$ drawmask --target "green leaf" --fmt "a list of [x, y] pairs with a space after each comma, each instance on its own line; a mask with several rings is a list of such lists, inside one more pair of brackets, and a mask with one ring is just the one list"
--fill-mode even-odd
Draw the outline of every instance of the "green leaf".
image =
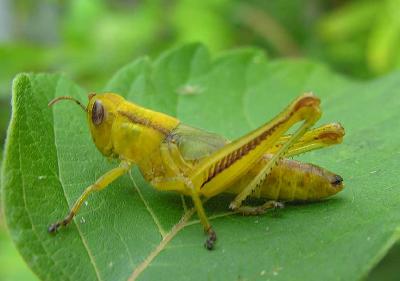
[[366, 280], [367, 281], [378, 281], [382, 280], [389, 281], [395, 281], [398, 279], [399, 273], [398, 265], [400, 260], [400, 243], [396, 243], [390, 250], [386, 256], [380, 262], [370, 273]]
[[1, 250], [0, 255], [0, 273], [2, 281], [13, 281], [17, 280], [32, 281], [37, 281], [38, 279], [26, 265], [13, 244], [10, 238], [2, 224], [2, 219], [0, 215], [0, 246]]
[[105, 91], [114, 91], [141, 105], [176, 116], [185, 123], [236, 138], [270, 119], [302, 92], [313, 91], [321, 98], [324, 114], [319, 124], [340, 121], [347, 130], [343, 145], [303, 155], [300, 159], [315, 163], [344, 176], [346, 189], [332, 199], [312, 204], [290, 205], [278, 212], [255, 217], [247, 217], [226, 214], [229, 200], [226, 196], [212, 198], [205, 207], [218, 236], [217, 248], [211, 252], [203, 248], [204, 234], [195, 216], [188, 222], [181, 220], [184, 210], [179, 194], [157, 192], [146, 183], [135, 168], [105, 190], [91, 196], [71, 225], [54, 236], [47, 233], [47, 226], [65, 214], [84, 188], [118, 163], [107, 161], [96, 149], [89, 134], [85, 116], [79, 107], [67, 102], [58, 104], [51, 109], [47, 108], [48, 101], [57, 96], [71, 95], [86, 103], [86, 92], [62, 76], [41, 74], [21, 74], [15, 78], [13, 89], [13, 113], [7, 139], [2, 179], [5, 214], [12, 237], [25, 260], [42, 280], [125, 280], [138, 274], [140, 280], [318, 280], [357, 280], [365, 276], [399, 237], [400, 213], [399, 173], [400, 133], [398, 124], [400, 116], [400, 72], [371, 82], [354, 82], [337, 75], [322, 66], [302, 60], [269, 62], [260, 51], [249, 49], [237, 50], [212, 59], [202, 46], [190, 45], [166, 53], [156, 60], [140, 59], [120, 70], [105, 87]]

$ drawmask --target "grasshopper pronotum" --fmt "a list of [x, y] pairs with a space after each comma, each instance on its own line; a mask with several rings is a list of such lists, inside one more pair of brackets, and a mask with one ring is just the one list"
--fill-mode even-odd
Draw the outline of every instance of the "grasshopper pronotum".
[[[150, 182], [156, 189], [164, 191], [175, 191], [191, 197], [205, 231], [208, 236], [204, 246], [208, 249], [212, 249], [217, 237], [205, 213], [201, 198], [209, 198], [224, 192], [237, 194], [229, 207], [233, 210], [247, 215], [260, 214], [268, 209], [284, 206], [278, 201], [311, 201], [327, 197], [343, 190], [342, 178], [320, 167], [284, 158], [341, 142], [345, 131], [339, 123], [333, 123], [311, 130], [311, 126], [320, 118], [320, 100], [312, 94], [304, 94], [297, 98], [283, 111], [269, 122], [240, 138], [231, 142], [218, 135], [184, 125], [176, 118], [138, 106], [113, 93], [104, 94], [88, 94], [89, 101], [87, 107], [74, 98], [66, 96], [56, 98], [50, 102], [49, 106], [63, 99], [74, 100], [87, 114], [87, 118], [94, 143], [103, 155], [120, 159], [120, 165], [106, 173], [84, 191], [75, 203], [67, 216], [49, 227], [48, 232], [56, 232], [60, 226], [65, 226], [70, 222], [90, 193], [101, 190], [122, 175], [128, 172], [131, 166], [136, 164], [146, 180]], [[249, 196], [255, 196], [269, 200], [261, 206], [245, 206], [241, 203]], [[292, 135], [284, 135], [293, 125], [302, 122]]]

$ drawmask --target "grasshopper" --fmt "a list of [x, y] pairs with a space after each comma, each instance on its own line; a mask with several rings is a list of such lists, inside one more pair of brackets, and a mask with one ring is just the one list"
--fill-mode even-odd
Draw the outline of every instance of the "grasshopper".
[[[210, 223], [205, 212], [202, 199], [206, 199], [222, 193], [236, 194], [229, 207], [233, 211], [247, 215], [256, 215], [264, 213], [268, 209], [282, 207], [284, 201], [312, 201], [328, 197], [342, 190], [344, 186], [342, 177], [315, 165], [295, 161], [286, 158], [306, 152], [342, 142], [345, 130], [339, 123], [331, 123], [314, 129], [310, 129], [321, 116], [320, 101], [315, 95], [308, 93], [299, 96], [284, 110], [270, 121], [240, 138], [231, 142], [219, 135], [185, 125], [175, 118], [162, 113], [147, 109], [127, 101], [119, 95], [113, 93], [95, 94], [88, 94], [88, 105], [84, 106], [81, 102], [70, 96], [57, 97], [49, 103], [49, 107], [61, 100], [73, 100], [86, 112], [92, 138], [99, 151], [105, 156], [120, 159], [120, 165], [106, 173], [93, 184], [86, 188], [74, 204], [66, 217], [50, 226], [48, 231], [52, 233], [69, 224], [89, 195], [93, 192], [102, 190], [115, 180], [129, 171], [132, 166], [137, 164], [144, 178], [160, 191], [173, 191], [191, 197], [201, 223], [207, 236], [205, 247], [211, 250], [217, 240], [217, 236]], [[258, 206], [243, 205], [243, 201], [250, 196], [265, 199], [265, 203]], [[285, 135], [289, 129], [300, 122], [294, 133]]]

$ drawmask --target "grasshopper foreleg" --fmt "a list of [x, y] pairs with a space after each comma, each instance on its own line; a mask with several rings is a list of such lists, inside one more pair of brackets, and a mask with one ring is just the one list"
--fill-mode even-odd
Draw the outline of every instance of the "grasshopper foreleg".
[[128, 162], [122, 161], [120, 166], [111, 170], [98, 179], [94, 184], [89, 186], [85, 190], [81, 195], [76, 201], [66, 217], [62, 220], [58, 221], [50, 226], [48, 229], [48, 232], [53, 233], [57, 231], [59, 227], [63, 226], [67, 226], [72, 220], [79, 210], [82, 204], [92, 192], [99, 191], [106, 187], [112, 182], [124, 174], [129, 171], [130, 165]]

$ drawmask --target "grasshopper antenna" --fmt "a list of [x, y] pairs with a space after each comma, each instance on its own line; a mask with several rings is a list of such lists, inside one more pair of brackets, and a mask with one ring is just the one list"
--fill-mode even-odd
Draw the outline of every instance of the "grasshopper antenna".
[[87, 110], [85, 106], [78, 100], [70, 96], [62, 96], [58, 97], [52, 100], [48, 103], [48, 107], [50, 107], [61, 100], [71, 100], [75, 102], [77, 104], [86, 112], [87, 112]]

